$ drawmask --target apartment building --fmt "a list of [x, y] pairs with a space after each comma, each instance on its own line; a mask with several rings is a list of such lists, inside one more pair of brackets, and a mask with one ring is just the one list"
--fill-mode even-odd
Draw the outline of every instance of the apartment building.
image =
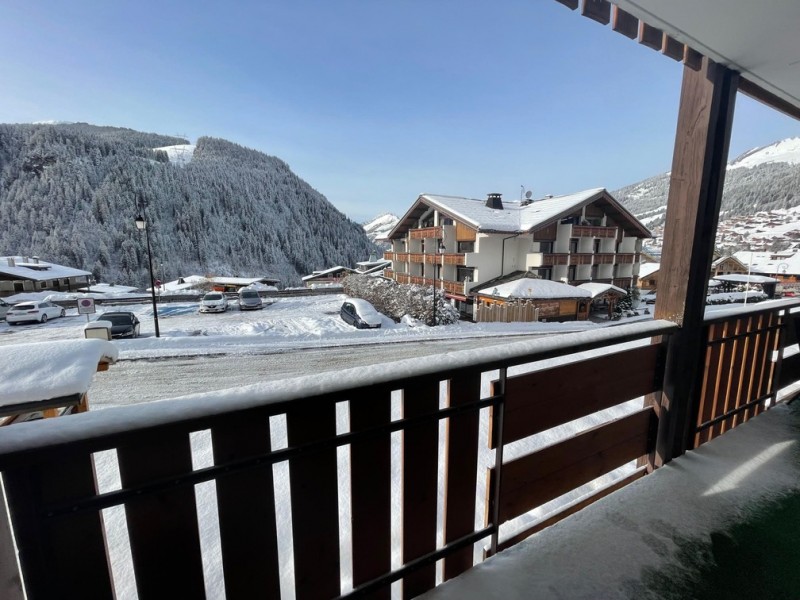
[[518, 271], [535, 273], [544, 279], [576, 285], [590, 281], [608, 283], [627, 289], [636, 284], [643, 240], [651, 237], [649, 230], [643, 225], [602, 187], [563, 196], [509, 202], [503, 201], [500, 194], [489, 194], [486, 200], [427, 194], [420, 195], [387, 237], [392, 247], [383, 256], [393, 264], [384, 274], [400, 282], [440, 286], [463, 312], [468, 312], [472, 299], [471, 290], [488, 281]]

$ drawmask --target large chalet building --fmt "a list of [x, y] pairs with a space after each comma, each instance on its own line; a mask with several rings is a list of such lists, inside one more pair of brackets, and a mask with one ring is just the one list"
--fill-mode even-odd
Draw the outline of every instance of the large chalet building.
[[557, 197], [549, 196], [543, 199], [504, 202], [499, 194], [489, 194], [486, 200], [426, 194], [420, 196], [388, 235], [391, 249], [383, 256], [393, 264], [384, 274], [398, 282], [440, 286], [462, 312], [471, 312], [472, 290], [484, 287], [487, 282], [518, 272], [532, 272], [544, 279], [576, 285], [588, 282], [609, 283], [627, 290], [636, 284], [643, 238], [651, 238], [650, 231], [604, 189], [600, 188]]

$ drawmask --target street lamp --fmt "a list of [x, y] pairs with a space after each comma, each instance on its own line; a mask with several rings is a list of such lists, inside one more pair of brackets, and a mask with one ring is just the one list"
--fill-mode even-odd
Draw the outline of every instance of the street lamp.
[[[433, 267], [433, 321], [432, 325], [435, 326], [436, 324], [436, 308], [437, 304], [436, 291], [436, 272], [438, 264], [438, 260], [434, 260]], [[439, 242], [439, 243], [436, 249], [436, 257], [441, 251], [442, 255], [442, 265], [444, 265], [444, 254], [445, 246], [443, 242]], [[442, 282], [443, 285], [443, 279]]]
[[149, 271], [151, 286], [151, 294], [154, 317], [155, 334], [157, 338], [160, 337], [156, 297], [155, 292], [155, 283], [153, 273], [152, 254], [149, 233], [146, 222], [143, 216], [140, 215], [136, 218], [135, 223], [138, 230], [145, 230], [148, 254]]

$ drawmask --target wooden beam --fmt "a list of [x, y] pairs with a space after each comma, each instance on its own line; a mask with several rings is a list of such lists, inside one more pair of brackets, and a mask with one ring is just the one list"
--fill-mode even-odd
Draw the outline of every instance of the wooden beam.
[[610, 22], [611, 14], [611, 6], [609, 0], [584, 0], [582, 10], [582, 15], [605, 25]]
[[668, 349], [655, 464], [660, 465], [683, 453], [689, 444], [690, 424], [696, 416], [703, 373], [705, 346], [703, 327], [707, 281], [711, 265], [728, 153], [737, 86], [739, 78], [737, 73], [704, 58], [699, 72], [685, 66], [668, 199], [662, 258], [659, 276], [659, 293], [655, 308], [655, 318], [670, 320], [681, 326], [672, 339]]
[[612, 11], [612, 29], [617, 32], [631, 39], [636, 39], [638, 35], [639, 23], [638, 19], [617, 6], [613, 6]]
[[800, 119], [800, 107], [785, 100], [743, 77], [740, 80], [738, 88], [741, 92], [748, 96], [765, 104], [770, 107], [796, 119]]
[[664, 33], [661, 50], [663, 54], [677, 61], [682, 61], [684, 57], [684, 44]]
[[639, 28], [639, 43], [661, 52], [663, 37], [663, 31], [649, 25], [642, 21]]
[[700, 69], [702, 66], [703, 55], [695, 50], [686, 45], [684, 48], [683, 62], [685, 66], [690, 68], [696, 71]]
[[579, 0], [556, 0], [556, 1], [569, 8], [572, 10], [576, 10], [578, 8], [579, 4]]

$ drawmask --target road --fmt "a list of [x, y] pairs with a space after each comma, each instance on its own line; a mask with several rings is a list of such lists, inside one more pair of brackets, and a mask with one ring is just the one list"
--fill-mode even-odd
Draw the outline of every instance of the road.
[[[399, 360], [508, 343], [508, 336], [498, 337], [409, 342], [294, 351], [262, 355], [227, 355], [119, 361], [108, 370], [97, 374], [90, 390], [90, 407], [96, 409], [145, 402], [194, 393], [219, 390], [260, 382]], [[513, 336], [514, 342], [543, 336], [539, 334], [528, 336]]]

